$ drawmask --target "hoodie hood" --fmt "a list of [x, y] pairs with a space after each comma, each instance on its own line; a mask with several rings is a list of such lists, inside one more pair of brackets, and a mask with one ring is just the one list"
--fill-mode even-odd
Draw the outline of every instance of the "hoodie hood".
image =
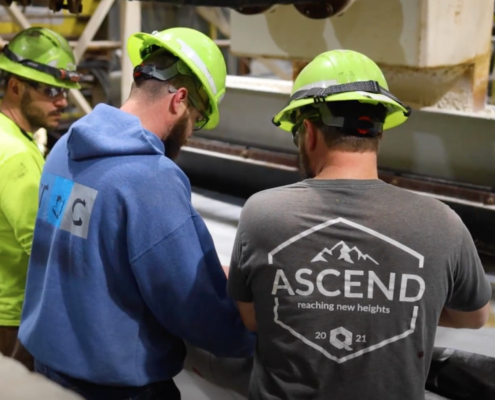
[[138, 118], [117, 108], [103, 104], [98, 104], [92, 112], [75, 122], [68, 131], [68, 154], [71, 159], [77, 161], [93, 158], [113, 156], [140, 155], [151, 155], [164, 154], [164, 146], [161, 140], [153, 133], [144, 129]]

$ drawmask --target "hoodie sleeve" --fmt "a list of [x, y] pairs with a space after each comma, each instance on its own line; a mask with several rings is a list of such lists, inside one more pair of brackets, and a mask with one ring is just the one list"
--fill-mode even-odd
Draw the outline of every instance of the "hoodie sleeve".
[[[220, 263], [211, 237], [204, 222], [198, 214], [193, 211], [190, 202], [190, 194], [186, 186], [177, 181], [173, 184], [168, 181], [168, 200], [162, 204], [173, 204], [172, 209], [157, 209], [153, 221], [147, 221], [146, 231], [151, 231], [162, 222], [165, 231], [170, 224], [175, 227], [142, 253], [131, 259], [131, 265], [144, 300], [157, 318], [168, 331], [193, 345], [208, 351], [219, 357], [248, 357], [252, 355], [256, 336], [245, 329], [234, 301], [227, 295], [227, 279]], [[140, 215], [147, 215], [141, 206]]]

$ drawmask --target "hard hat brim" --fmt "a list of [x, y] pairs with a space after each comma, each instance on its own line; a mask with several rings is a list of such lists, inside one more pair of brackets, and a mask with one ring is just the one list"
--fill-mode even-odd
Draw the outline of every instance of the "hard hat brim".
[[8, 72], [12, 74], [29, 80], [46, 84], [51, 86], [58, 87], [66, 89], [80, 89], [81, 87], [78, 82], [65, 81], [61, 81], [50, 75], [40, 71], [22, 65], [9, 60], [4, 54], [0, 54], [0, 70]]
[[[376, 104], [380, 103], [385, 105], [390, 111], [386, 117], [383, 129], [385, 130], [393, 128], [400, 125], [409, 118], [405, 115], [409, 112], [406, 108], [389, 97], [382, 94], [378, 94], [358, 91], [331, 95], [325, 98], [324, 102], [349, 101], [358, 101], [366, 103]], [[294, 125], [286, 116], [287, 116], [289, 112], [307, 105], [314, 104], [314, 98], [305, 98], [307, 99], [296, 100], [292, 102], [278, 113], [275, 116], [272, 121], [281, 129], [288, 132], [291, 132]]]

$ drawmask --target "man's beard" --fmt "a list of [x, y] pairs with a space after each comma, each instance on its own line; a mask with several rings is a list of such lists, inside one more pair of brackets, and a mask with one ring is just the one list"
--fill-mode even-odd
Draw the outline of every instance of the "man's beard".
[[311, 179], [315, 177], [315, 175], [310, 165], [310, 160], [305, 148], [304, 141], [301, 140], [299, 144], [299, 157], [300, 167], [301, 171], [306, 179]]
[[51, 129], [56, 127], [54, 126], [49, 126], [47, 119], [48, 115], [55, 113], [60, 113], [59, 110], [48, 114], [41, 109], [33, 104], [33, 100], [29, 92], [30, 91], [25, 91], [21, 99], [21, 111], [24, 117], [34, 131], [38, 130], [40, 128]]
[[167, 138], [163, 141], [165, 148], [165, 156], [173, 160], [177, 158], [180, 152], [181, 147], [187, 143], [188, 136], [189, 112], [186, 112], [177, 122], [171, 130]]

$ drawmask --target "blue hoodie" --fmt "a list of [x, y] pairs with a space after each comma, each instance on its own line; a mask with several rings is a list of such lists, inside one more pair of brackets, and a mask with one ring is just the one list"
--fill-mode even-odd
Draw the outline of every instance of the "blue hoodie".
[[139, 386], [173, 377], [181, 371], [185, 355], [183, 339], [218, 356], [245, 357], [252, 355], [255, 337], [244, 328], [235, 304], [226, 293], [227, 281], [206, 226], [191, 204], [191, 191], [188, 179], [173, 161], [164, 156], [164, 145], [154, 134], [143, 129], [138, 118], [108, 105], [98, 105], [93, 112], [77, 121], [52, 149], [44, 168], [40, 184], [39, 207], [28, 273], [25, 299], [19, 335], [21, 341], [35, 359], [61, 373], [98, 384]]

